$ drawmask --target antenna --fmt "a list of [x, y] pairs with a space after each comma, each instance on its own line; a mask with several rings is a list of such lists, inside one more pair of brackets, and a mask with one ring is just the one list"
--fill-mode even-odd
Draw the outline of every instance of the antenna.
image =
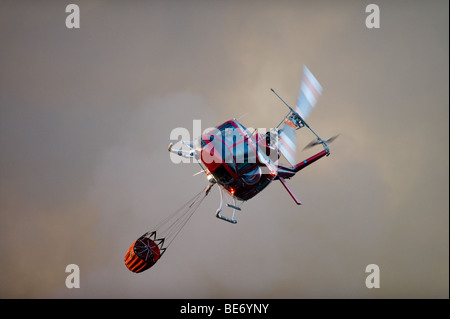
[[238, 121], [243, 118], [249, 114], [249, 112], [247, 112], [245, 113], [236, 119], [238, 120]]

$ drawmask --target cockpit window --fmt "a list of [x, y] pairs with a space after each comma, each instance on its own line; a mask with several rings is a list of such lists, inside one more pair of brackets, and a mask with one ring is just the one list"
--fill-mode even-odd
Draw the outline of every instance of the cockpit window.
[[248, 130], [235, 120], [234, 122], [228, 122], [208, 133], [209, 139], [214, 148], [214, 152], [217, 152], [216, 158], [221, 158], [224, 163], [228, 164], [230, 168], [234, 171], [244, 172], [252, 167], [256, 164], [257, 155], [251, 146], [249, 145], [248, 140], [252, 138]]
[[225, 142], [225, 144], [229, 146], [230, 147], [237, 143], [241, 141], [244, 137], [240, 131], [234, 126], [233, 127], [232, 123], [228, 122], [208, 134], [213, 135], [215, 135]]
[[215, 134], [210, 136], [210, 141], [214, 148], [214, 153], [216, 158], [220, 158], [222, 163], [226, 163], [228, 165], [236, 172], [236, 166], [233, 157], [233, 155], [228, 147], [225, 143], [223, 143], [221, 139], [217, 138], [216, 138]]
[[238, 171], [241, 172], [245, 171], [247, 169], [256, 163], [256, 155], [252, 149], [248, 144], [247, 140], [243, 141], [245, 142], [239, 144], [232, 148], [235, 156]]
[[224, 136], [224, 140], [227, 145], [232, 146], [239, 142], [243, 140], [244, 136], [234, 127], [230, 128], [228, 128], [223, 131]]

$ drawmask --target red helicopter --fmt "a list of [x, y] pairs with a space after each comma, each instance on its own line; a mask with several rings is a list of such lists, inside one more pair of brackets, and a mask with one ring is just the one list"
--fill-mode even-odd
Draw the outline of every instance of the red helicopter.
[[[328, 143], [334, 140], [337, 136], [324, 140], [319, 137], [305, 121], [321, 93], [323, 88], [308, 68], [304, 65], [302, 80], [295, 109], [291, 108], [272, 88], [271, 91], [289, 108], [289, 112], [277, 127], [263, 134], [257, 132], [251, 133], [236, 119], [230, 120], [220, 125], [191, 142], [181, 141], [189, 150], [173, 149], [173, 143], [169, 143], [169, 151], [184, 157], [197, 159], [210, 184], [205, 193], [209, 193], [211, 186], [218, 184], [221, 198], [220, 205], [216, 212], [217, 217], [232, 223], [238, 223], [235, 218], [236, 210], [240, 211], [243, 203], [257, 195], [274, 180], [279, 180], [297, 204], [302, 204], [285, 182], [301, 170], [319, 159], [330, 154]], [[317, 138], [305, 148], [320, 144], [324, 146], [324, 150], [296, 164], [294, 158], [296, 147], [296, 130], [306, 126]], [[226, 206], [233, 209], [232, 218], [221, 215], [224, 194], [231, 196], [232, 203], [228, 202]], [[280, 151], [292, 166], [279, 163]], [[237, 205], [238, 200], [241, 204]]]
[[[236, 119], [230, 120], [206, 132], [192, 141], [181, 141], [188, 149], [173, 149], [174, 144], [170, 142], [168, 150], [180, 156], [197, 160], [202, 169], [200, 173], [205, 173], [209, 182], [205, 189], [196, 195], [177, 210], [136, 240], [127, 251], [124, 261], [128, 269], [136, 274], [142, 272], [153, 266], [161, 257], [171, 243], [194, 213], [213, 186], [217, 184], [220, 192], [220, 205], [216, 212], [216, 217], [236, 225], [236, 211], [241, 211], [243, 203], [257, 195], [274, 180], [279, 180], [296, 203], [301, 204], [299, 200], [287, 185], [285, 180], [291, 178], [298, 172], [321, 158], [330, 154], [330, 150], [327, 143], [332, 142], [337, 136], [324, 140], [317, 135], [305, 121], [322, 92], [322, 87], [305, 65], [302, 80], [295, 109], [291, 107], [272, 89], [273, 93], [288, 107], [289, 111], [277, 127], [266, 132], [251, 132]], [[324, 149], [299, 163], [295, 163], [296, 139], [296, 131], [304, 127], [308, 128], [317, 138], [305, 147], [306, 148], [321, 144]], [[228, 197], [226, 206], [232, 209], [231, 218], [221, 215], [225, 195]], [[281, 164], [279, 160], [282, 153], [291, 165]]]

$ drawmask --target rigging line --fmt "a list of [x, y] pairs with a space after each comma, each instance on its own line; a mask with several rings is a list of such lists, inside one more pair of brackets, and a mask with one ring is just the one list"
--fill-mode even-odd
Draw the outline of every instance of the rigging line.
[[187, 201], [181, 206], [173, 213], [169, 215], [155, 226], [154, 229], [157, 230], [160, 228], [170, 220], [176, 216], [178, 214], [193, 200], [201, 194], [204, 190], [203, 190], [197, 194], [192, 198]]
[[[174, 239], [179, 232], [184, 226], [190, 218], [190, 217], [197, 208], [199, 204], [203, 199], [207, 195], [206, 192], [202, 191], [195, 196], [188, 202], [183, 206], [179, 216], [166, 228], [168, 229], [162, 229], [161, 232], [165, 235], [167, 240], [170, 241]], [[202, 194], [204, 196], [201, 198]]]
[[204, 193], [203, 197], [197, 199], [196, 203], [192, 203], [196, 205], [191, 206], [191, 211], [188, 215], [188, 216], [184, 222], [180, 224], [180, 226], [178, 230], [173, 236], [173, 238], [169, 239], [169, 241], [166, 247], [168, 247], [178, 235], [180, 232], [191, 218], [196, 211], [207, 195], [205, 194]]
[[[183, 219], [183, 218], [189, 209], [197, 200], [202, 193], [203, 192], [200, 192], [183, 205], [179, 210], [179, 216], [168, 226], [167, 230], [169, 230], [178, 224], [176, 223], [178, 222]], [[173, 216], [173, 217], [174, 218], [176, 215]]]

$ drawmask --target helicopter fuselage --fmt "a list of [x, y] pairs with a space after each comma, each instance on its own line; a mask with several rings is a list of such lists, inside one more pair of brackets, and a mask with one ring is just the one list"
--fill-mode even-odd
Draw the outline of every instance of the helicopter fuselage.
[[277, 168], [246, 128], [235, 119], [226, 122], [209, 132], [201, 136], [201, 148], [200, 159], [202, 166], [206, 169], [207, 173], [212, 175], [217, 183], [223, 187], [229, 194], [243, 201], [250, 199], [259, 193], [273, 181], [277, 175]]

